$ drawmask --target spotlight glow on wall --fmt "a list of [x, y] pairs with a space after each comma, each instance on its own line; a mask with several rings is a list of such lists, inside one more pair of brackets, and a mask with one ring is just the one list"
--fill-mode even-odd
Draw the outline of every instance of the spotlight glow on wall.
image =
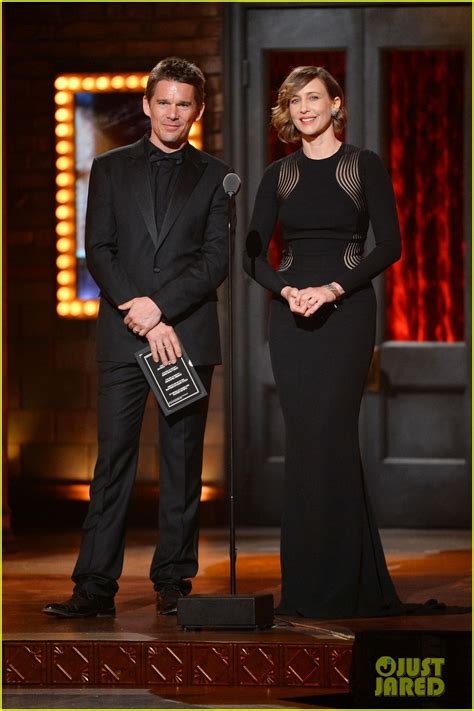
[[[57, 77], [54, 84], [56, 91], [55, 97], [56, 175], [56, 232], [57, 268], [56, 285], [57, 304], [56, 309], [58, 316], [69, 318], [96, 318], [98, 311], [99, 299], [80, 299], [77, 294], [76, 219], [77, 204], [75, 187], [77, 174], [75, 156], [75, 95], [79, 92], [106, 93], [106, 92], [143, 93], [148, 79], [148, 74], [134, 73], [130, 74], [102, 74], [92, 75], [78, 74], [62, 75]], [[188, 141], [198, 149], [202, 149], [202, 132], [201, 123], [197, 122], [192, 127]]]

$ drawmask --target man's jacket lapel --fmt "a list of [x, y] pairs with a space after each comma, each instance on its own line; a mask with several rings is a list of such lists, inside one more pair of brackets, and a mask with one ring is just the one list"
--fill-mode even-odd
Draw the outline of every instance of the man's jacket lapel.
[[135, 144], [132, 149], [131, 174], [133, 189], [137, 203], [142, 214], [147, 228], [156, 247], [158, 244], [158, 237], [155, 220], [154, 199], [152, 194], [149, 167], [147, 163], [148, 157], [145, 148], [145, 142], [149, 139], [145, 136], [144, 138]]
[[161, 247], [177, 218], [183, 210], [200, 178], [205, 169], [207, 164], [201, 160], [199, 152], [190, 145], [187, 148], [184, 162], [181, 166], [177, 180], [164, 218], [162, 227], [158, 236], [157, 250]]

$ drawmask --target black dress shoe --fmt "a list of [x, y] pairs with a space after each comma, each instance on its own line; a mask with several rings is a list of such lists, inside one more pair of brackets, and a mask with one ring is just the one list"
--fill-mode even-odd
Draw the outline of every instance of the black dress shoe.
[[158, 614], [164, 615], [168, 615], [176, 613], [178, 600], [185, 597], [186, 593], [185, 594], [179, 586], [180, 585], [171, 584], [165, 585], [157, 592], [157, 601], [156, 603]]
[[62, 603], [52, 603], [44, 607], [42, 611], [47, 614], [68, 618], [105, 617], [114, 617], [115, 613], [114, 598], [89, 594], [82, 592], [75, 592], [70, 599]]

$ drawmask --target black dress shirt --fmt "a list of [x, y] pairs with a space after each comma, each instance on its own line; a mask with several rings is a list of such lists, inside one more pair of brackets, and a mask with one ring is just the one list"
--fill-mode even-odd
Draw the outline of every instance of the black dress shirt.
[[168, 205], [176, 183], [177, 178], [183, 162], [187, 145], [178, 151], [167, 153], [156, 146], [149, 140], [146, 145], [150, 164], [150, 172], [152, 192], [154, 197], [155, 217], [157, 232], [159, 234], [162, 226]]

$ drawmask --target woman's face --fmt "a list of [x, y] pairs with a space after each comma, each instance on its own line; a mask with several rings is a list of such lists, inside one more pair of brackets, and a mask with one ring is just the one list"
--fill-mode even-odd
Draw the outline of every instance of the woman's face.
[[323, 82], [319, 78], [314, 78], [299, 91], [294, 94], [290, 99], [289, 106], [290, 115], [297, 130], [304, 136], [309, 137], [319, 135], [330, 127], [332, 128], [332, 124], [331, 109], [339, 109], [341, 102], [340, 98], [331, 99]]

